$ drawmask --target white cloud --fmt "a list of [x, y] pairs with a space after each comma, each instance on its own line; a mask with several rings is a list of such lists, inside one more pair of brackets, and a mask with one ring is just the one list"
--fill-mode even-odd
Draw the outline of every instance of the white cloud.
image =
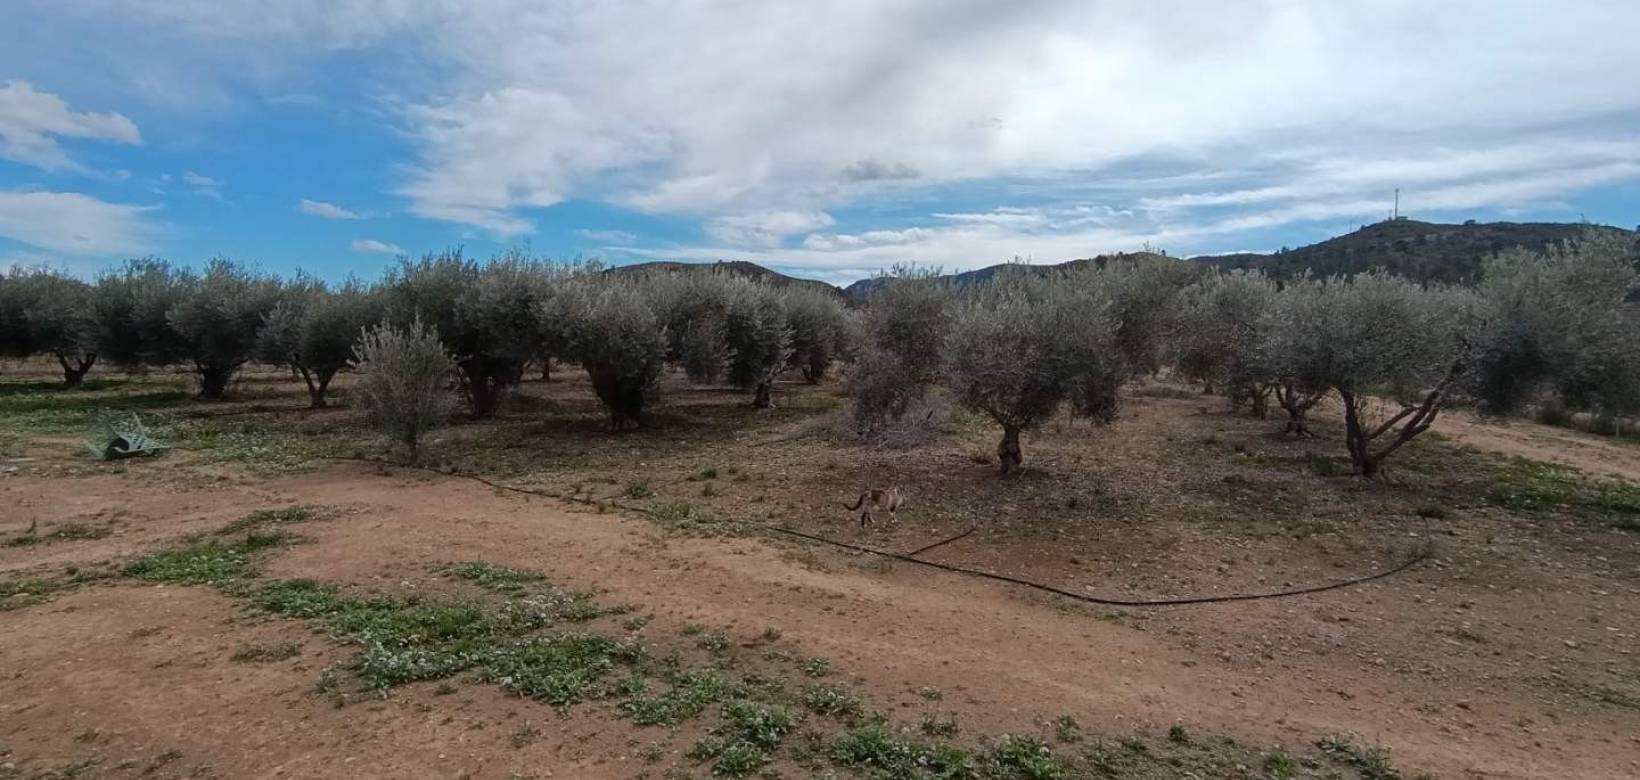
[[192, 171], [187, 171], [181, 177], [184, 182], [201, 189], [214, 189], [221, 186], [221, 182], [213, 178], [196, 173]]
[[307, 199], [302, 199], [299, 204], [299, 210], [303, 213], [321, 218], [339, 220], [355, 220], [363, 218], [361, 214], [335, 204]]
[[706, 233], [717, 241], [733, 246], [772, 247], [779, 245], [785, 237], [829, 227], [835, 224], [834, 218], [824, 212], [809, 210], [805, 211], [765, 211], [713, 219], [704, 226]]
[[[211, 73], [197, 59], [255, 52], [256, 66], [232, 71], [268, 79], [332, 49], [381, 49], [417, 65], [370, 87], [416, 151], [395, 170], [411, 213], [511, 237], [533, 232], [530, 211], [576, 198], [699, 218], [712, 245], [679, 251], [768, 251], [822, 268], [870, 268], [872, 258], [954, 260], [969, 246], [967, 265], [1027, 254], [1048, 259], [1125, 248], [1129, 239], [1185, 241], [1299, 221], [1376, 217], [1398, 185], [1412, 208], [1512, 207], [1598, 183], [1636, 180], [1620, 147], [1640, 108], [1631, 73], [1640, 72], [1640, 5], [1629, 0], [1583, 0], [1573, 14], [1550, 0], [1338, 0], [1324, 3], [1164, 0], [1148, 3], [1050, 0], [1025, 6], [933, 0], [741, 3], [737, 2], [544, 4], [527, 0], [343, 0], [268, 7], [252, 0], [20, 0], [25, 5], [132, 29], [121, 40], [185, 43], [128, 57], [178, 95], [209, 92], [209, 85], [176, 85], [176, 73]], [[886, 229], [827, 233], [831, 213], [921, 199], [930, 205], [869, 221]], [[279, 83], [257, 95], [308, 94], [315, 85]], [[988, 187], [989, 203], [966, 192], [942, 201], [961, 187]], [[991, 207], [1021, 203], [1049, 204], [1017, 213]], [[801, 248], [778, 249], [802, 234]]]
[[375, 253], [393, 255], [402, 255], [406, 252], [396, 244], [388, 243], [373, 239], [356, 239], [351, 242], [352, 251], [363, 253]]
[[157, 232], [144, 215], [155, 207], [110, 203], [80, 193], [0, 190], [0, 235], [40, 249], [83, 255], [102, 255], [141, 252], [151, 246]]
[[35, 90], [29, 82], [13, 80], [0, 87], [0, 158], [47, 170], [67, 169], [85, 172], [84, 168], [70, 158], [57, 142], [58, 137], [94, 139], [129, 144], [140, 144], [142, 139], [136, 125], [125, 116], [115, 113], [82, 113], [71, 110], [66, 102], [56, 95]]
[[630, 232], [619, 230], [582, 229], [575, 232], [582, 238], [592, 241], [620, 245], [636, 243], [638, 237]]

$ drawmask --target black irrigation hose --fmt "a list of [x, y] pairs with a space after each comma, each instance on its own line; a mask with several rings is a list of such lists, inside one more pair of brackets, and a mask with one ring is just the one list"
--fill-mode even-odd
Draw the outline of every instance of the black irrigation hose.
[[[836, 547], [929, 567], [953, 573], [1017, 585], [1091, 604], [1120, 607], [1156, 607], [1195, 605], [1284, 598], [1342, 589], [1386, 578], [1404, 572], [1432, 557], [1432, 543], [1427, 542], [1412, 556], [1397, 566], [1368, 575], [1321, 585], [1271, 592], [1149, 600], [1128, 600], [1091, 596], [1015, 577], [915, 558], [917, 554], [962, 539], [977, 530], [978, 525], [958, 535], [906, 553], [897, 553], [840, 541], [787, 528], [735, 520], [728, 522]], [[563, 494], [508, 485], [472, 473], [440, 470], [429, 467], [412, 466], [424, 471], [476, 481], [498, 490], [591, 503], [598, 500], [567, 497]], [[378, 461], [356, 458], [335, 457], [334, 459], [388, 465]], [[642, 512], [641, 508], [622, 507]]]
[[936, 548], [958, 541], [970, 535], [980, 527], [976, 525], [958, 535], [935, 542], [902, 554], [909, 556], [915, 556]]

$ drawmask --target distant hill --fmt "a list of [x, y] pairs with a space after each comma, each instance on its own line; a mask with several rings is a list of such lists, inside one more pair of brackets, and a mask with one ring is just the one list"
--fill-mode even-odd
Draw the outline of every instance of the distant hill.
[[[1309, 271], [1317, 275], [1352, 274], [1380, 268], [1418, 280], [1458, 283], [1475, 281], [1485, 259], [1517, 245], [1536, 252], [1588, 229], [1617, 232], [1635, 243], [1640, 258], [1640, 233], [1614, 227], [1572, 223], [1489, 223], [1439, 224], [1402, 218], [1371, 224], [1356, 231], [1311, 245], [1266, 254], [1242, 253], [1193, 257], [1191, 261], [1226, 269], [1257, 268], [1278, 276], [1290, 276]], [[714, 263], [691, 263], [660, 261], [613, 267], [606, 273], [632, 275], [659, 272], [695, 272], [717, 270], [763, 280], [776, 285], [796, 285], [841, 295], [851, 302], [861, 302], [883, 286], [882, 277], [864, 278], [840, 289], [823, 281], [793, 277], [747, 261], [721, 261]], [[1053, 265], [1027, 265], [1022, 267], [1041, 274], [1059, 273], [1086, 264], [1101, 265], [1114, 259], [1143, 257], [1147, 253], [1117, 253], [1073, 260]], [[1001, 264], [941, 277], [944, 283], [957, 287], [988, 281], [1009, 264]]]
[[655, 273], [680, 273], [722, 272], [763, 281], [775, 286], [794, 286], [818, 290], [834, 295], [841, 295], [842, 291], [835, 286], [822, 281], [789, 276], [748, 261], [719, 261], [712, 263], [691, 263], [671, 261], [655, 261], [608, 268], [605, 273], [621, 276], [638, 276]]
[[1278, 276], [1296, 275], [1308, 270], [1318, 275], [1353, 274], [1380, 268], [1415, 279], [1453, 283], [1475, 281], [1484, 260], [1517, 245], [1537, 252], [1552, 244], [1569, 239], [1588, 229], [1616, 231], [1636, 240], [1637, 233], [1617, 228], [1573, 223], [1490, 223], [1438, 224], [1402, 218], [1380, 222], [1316, 244], [1269, 254], [1244, 253], [1192, 258], [1225, 269], [1257, 268]]
[[[1076, 259], [1054, 265], [1024, 264], [998, 264], [960, 273], [938, 277], [943, 283], [955, 288], [990, 281], [1000, 270], [1011, 267], [1018, 267], [1043, 275], [1056, 274], [1087, 265], [1102, 265], [1113, 260], [1164, 256], [1143, 252], [1100, 255], [1095, 257]], [[859, 301], [869, 297], [881, 288], [885, 281], [884, 277], [871, 277], [854, 282], [842, 291], [852, 301]]]

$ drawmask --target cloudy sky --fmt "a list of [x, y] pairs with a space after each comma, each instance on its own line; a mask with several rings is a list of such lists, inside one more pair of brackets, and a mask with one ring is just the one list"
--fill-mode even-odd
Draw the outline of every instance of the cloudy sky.
[[153, 253], [191, 264], [224, 254], [279, 272], [301, 267], [328, 277], [374, 274], [395, 255], [462, 246], [481, 256], [516, 245], [553, 257], [748, 259], [804, 275], [845, 282], [901, 260], [964, 269], [1020, 257], [1043, 263], [1150, 245], [1184, 255], [1305, 244], [1383, 218], [1398, 186], [1404, 213], [1430, 220], [1588, 220], [1633, 227], [1640, 215], [1640, 4], [1631, 0], [1218, 0], [898, 0], [634, 2], [581, 0], [8, 0], [0, 33], [0, 264], [47, 262], [87, 274], [123, 257]]

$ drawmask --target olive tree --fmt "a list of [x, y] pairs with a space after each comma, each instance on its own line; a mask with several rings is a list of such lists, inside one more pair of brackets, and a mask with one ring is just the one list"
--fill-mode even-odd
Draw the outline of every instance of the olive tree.
[[817, 383], [826, 377], [832, 364], [844, 358], [850, 352], [848, 312], [838, 297], [823, 291], [802, 287], [792, 287], [785, 292], [785, 304], [791, 336], [790, 366], [797, 369], [808, 383]]
[[1311, 342], [1304, 338], [1303, 331], [1329, 315], [1327, 308], [1335, 303], [1328, 293], [1328, 283], [1310, 276], [1302, 276], [1286, 281], [1273, 301], [1264, 324], [1264, 330], [1257, 342], [1258, 362], [1264, 371], [1278, 405], [1286, 414], [1284, 433], [1304, 437], [1309, 436], [1308, 413], [1332, 392], [1322, 370], [1315, 364], [1316, 354], [1304, 347]]
[[1249, 401], [1256, 416], [1264, 417], [1268, 398], [1275, 386], [1261, 348], [1277, 293], [1277, 285], [1260, 271], [1235, 271], [1227, 273], [1212, 272], [1180, 291], [1175, 316], [1171, 324], [1174, 365], [1187, 377], [1202, 382], [1208, 393], [1216, 387], [1225, 392], [1235, 407]]
[[730, 354], [727, 329], [728, 305], [737, 279], [715, 269], [710, 271], [681, 273], [673, 272], [650, 273], [643, 280], [657, 314], [666, 325], [668, 344], [668, 360], [683, 369], [690, 382], [698, 384], [711, 384], [723, 378], [728, 369]]
[[613, 429], [621, 430], [643, 426], [645, 408], [653, 398], [667, 355], [666, 327], [651, 301], [645, 282], [602, 276], [574, 279], [542, 306], [541, 317], [559, 323], [565, 335], [564, 355], [583, 366], [589, 377], [595, 393], [606, 409]]
[[1640, 282], [1633, 243], [1616, 233], [1592, 231], [1539, 253], [1519, 249], [1503, 253], [1485, 264], [1479, 289], [1483, 326], [1477, 347], [1477, 366], [1470, 388], [1483, 411], [1508, 414], [1527, 404], [1540, 403], [1610, 416], [1634, 413], [1640, 406], [1640, 326], [1631, 303], [1625, 302]]
[[387, 274], [382, 286], [387, 315], [392, 322], [402, 325], [419, 318], [433, 328], [457, 361], [461, 386], [472, 415], [480, 419], [494, 416], [505, 393], [519, 382], [525, 362], [540, 355], [544, 344], [538, 313], [551, 283], [544, 264], [517, 254], [507, 254], [483, 265], [464, 256], [459, 250], [415, 259], [403, 258]]
[[734, 386], [754, 392], [753, 405], [759, 408], [773, 408], [772, 385], [777, 375], [786, 367], [791, 356], [792, 334], [788, 322], [784, 299], [780, 293], [765, 283], [736, 278], [731, 286], [724, 319], [724, 337], [728, 350], [727, 377]]
[[[1349, 278], [1337, 277], [1293, 286], [1284, 291], [1283, 319], [1272, 332], [1271, 348], [1287, 362], [1285, 377], [1303, 388], [1332, 388], [1344, 405], [1346, 445], [1355, 473], [1366, 478], [1376, 476], [1387, 458], [1406, 443], [1429, 428], [1454, 397], [1472, 364], [1474, 296], [1467, 291], [1427, 286], [1380, 271]], [[1376, 415], [1373, 410], [1387, 406], [1388, 410]]]
[[382, 318], [380, 302], [370, 289], [352, 279], [332, 291], [321, 283], [299, 279], [287, 287], [285, 296], [266, 317], [259, 338], [258, 355], [268, 362], [291, 366], [303, 379], [310, 397], [310, 409], [327, 407], [326, 392], [335, 375], [355, 358], [355, 345], [361, 331]]
[[938, 281], [938, 269], [918, 269], [901, 265], [887, 275], [881, 287], [867, 303], [859, 319], [859, 348], [852, 374], [855, 425], [867, 434], [886, 422], [900, 419], [941, 376], [943, 348], [951, 315], [951, 291]]
[[448, 387], [456, 365], [431, 328], [413, 319], [409, 325], [402, 327], [384, 323], [362, 331], [353, 349], [358, 378], [353, 390], [353, 397], [369, 423], [403, 445], [412, 461], [417, 457], [423, 433], [445, 423], [455, 404]]
[[26, 357], [37, 354], [49, 354], [56, 358], [63, 372], [65, 387], [78, 387], [97, 359], [96, 349], [90, 342], [90, 287], [84, 282], [46, 268], [16, 269], [0, 278], [0, 357]]
[[1157, 373], [1164, 361], [1168, 335], [1174, 328], [1172, 322], [1176, 314], [1176, 302], [1180, 293], [1202, 270], [1189, 262], [1146, 253], [1113, 257], [1103, 265], [1070, 271], [1070, 276], [1088, 278], [1081, 284], [1096, 283], [1107, 290], [1116, 322], [1116, 347], [1123, 360], [1123, 372], [1130, 376], [1141, 376]]
[[255, 273], [231, 260], [218, 258], [208, 262], [203, 274], [186, 276], [179, 297], [167, 312], [167, 323], [177, 342], [176, 347], [183, 360], [191, 364], [200, 383], [200, 397], [209, 400], [221, 400], [237, 371], [255, 355], [258, 336], [265, 318], [278, 302], [279, 286], [273, 278]]
[[171, 327], [169, 313], [198, 282], [194, 276], [155, 256], [125, 261], [119, 268], [101, 274], [91, 287], [87, 339], [88, 345], [102, 358], [127, 368], [170, 365], [182, 361], [185, 357], [182, 340]]
[[956, 307], [946, 341], [945, 382], [959, 403], [989, 416], [1004, 429], [997, 450], [1001, 470], [1005, 475], [1019, 468], [1024, 460], [1019, 435], [1052, 415], [1068, 399], [1088, 413], [1106, 415], [1112, 411], [1120, 360], [1116, 345], [1117, 325], [1110, 299], [1098, 288], [1062, 285], [1014, 272], [974, 290]]

